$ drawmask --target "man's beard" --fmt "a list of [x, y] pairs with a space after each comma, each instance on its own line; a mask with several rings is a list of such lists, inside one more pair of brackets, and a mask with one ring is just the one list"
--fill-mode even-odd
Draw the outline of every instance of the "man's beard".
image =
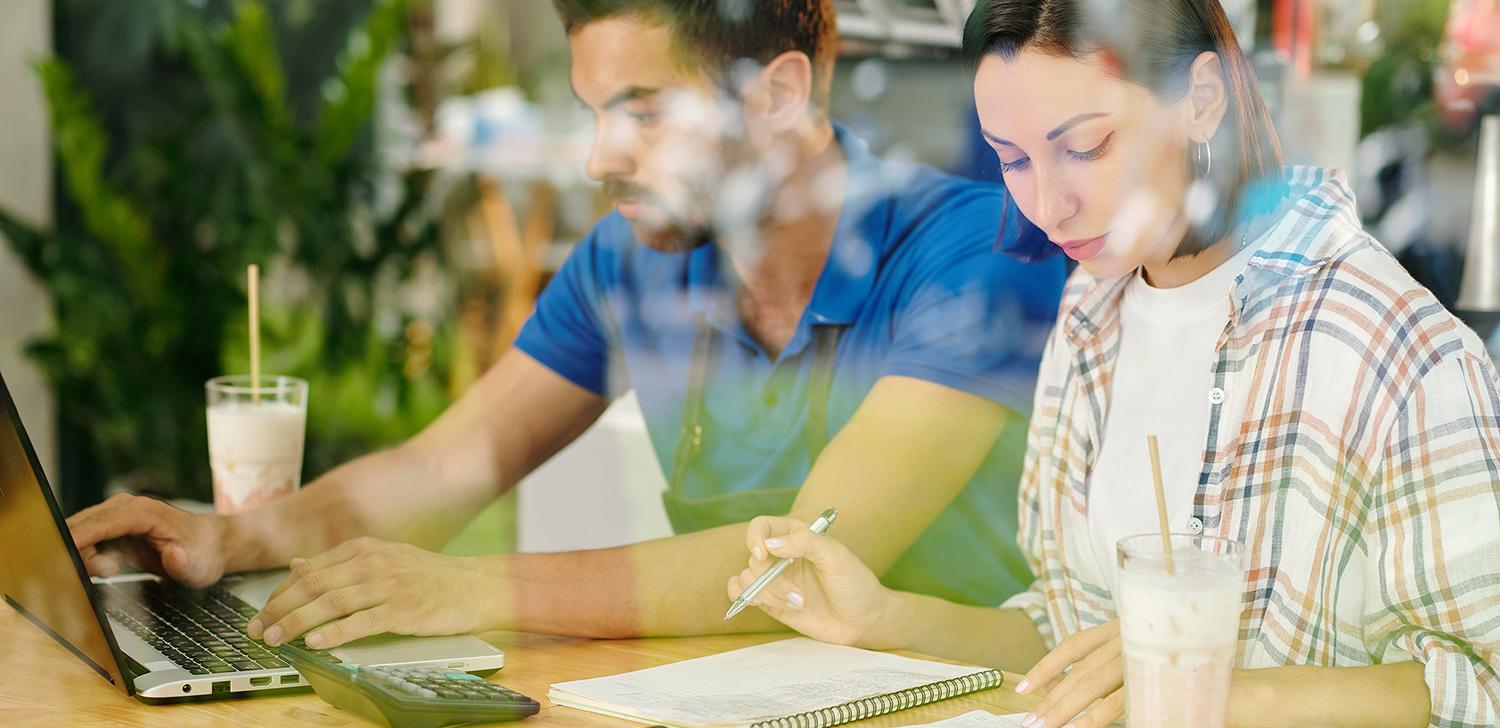
[[[723, 141], [713, 162], [682, 174], [677, 180], [681, 188], [680, 204], [673, 204], [664, 196], [623, 179], [611, 178], [604, 181], [604, 192], [610, 200], [642, 203], [652, 209], [654, 213], [628, 221], [637, 239], [648, 248], [665, 253], [689, 252], [716, 240], [743, 241], [749, 236], [758, 237], [758, 229], [769, 213], [772, 186], [749, 147], [738, 141]], [[739, 199], [729, 199], [722, 196], [727, 189], [738, 190]], [[734, 180], [751, 181], [751, 184], [727, 184]]]

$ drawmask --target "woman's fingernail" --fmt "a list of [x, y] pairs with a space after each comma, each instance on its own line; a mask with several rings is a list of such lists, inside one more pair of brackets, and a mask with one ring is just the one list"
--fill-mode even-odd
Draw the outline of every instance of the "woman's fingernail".
[[1023, 728], [1034, 728], [1034, 726], [1038, 721], [1038, 717], [1032, 713], [1027, 713], [1022, 719], [1022, 724]]
[[264, 642], [273, 645], [278, 644], [282, 635], [282, 628], [279, 626], [272, 626], [264, 635]]
[[753, 557], [757, 560], [764, 560], [764, 550], [759, 546], [755, 546], [752, 550]]
[[1025, 693], [1029, 685], [1029, 680], [1023, 677], [1023, 679], [1018, 683], [1014, 689], [1016, 693], [1021, 694]]
[[252, 619], [247, 626], [247, 632], [253, 637], [259, 635], [264, 626], [259, 619]]
[[314, 633], [307, 636], [304, 641], [308, 646], [316, 648], [321, 646], [323, 642], [323, 636], [319, 633]]
[[801, 609], [804, 605], [804, 600], [802, 596], [794, 591], [788, 594], [787, 600], [789, 605], [792, 609]]
[[305, 558], [297, 557], [293, 557], [290, 561], [289, 567], [294, 568], [307, 560]]
[[764, 541], [766, 547], [772, 549], [782, 548], [784, 545], [783, 539], [779, 538], [769, 538]]

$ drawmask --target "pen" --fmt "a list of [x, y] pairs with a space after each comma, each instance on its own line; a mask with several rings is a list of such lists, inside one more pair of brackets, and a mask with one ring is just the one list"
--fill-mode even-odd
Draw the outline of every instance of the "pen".
[[[740, 612], [772, 581], [781, 574], [794, 559], [788, 558], [782, 558], [759, 577], [736, 598], [723, 618], [726, 620], [730, 619]], [[837, 508], [828, 508], [809, 527], [810, 531], [822, 535], [837, 517]]]

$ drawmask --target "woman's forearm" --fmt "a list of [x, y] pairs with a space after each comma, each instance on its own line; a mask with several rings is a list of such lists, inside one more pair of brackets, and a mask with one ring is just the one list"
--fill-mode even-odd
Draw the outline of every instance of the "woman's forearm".
[[1318, 667], [1296, 666], [1236, 671], [1231, 691], [1230, 720], [1232, 726], [1267, 728], [1287, 727], [1368, 728], [1423, 728], [1429, 724], [1430, 700], [1422, 665], [1417, 661], [1358, 667]]
[[1034, 623], [1020, 610], [961, 605], [935, 597], [897, 591], [889, 625], [891, 642], [907, 649], [931, 655], [1001, 668], [1013, 672], [1024, 673], [1047, 653], [1046, 647]]

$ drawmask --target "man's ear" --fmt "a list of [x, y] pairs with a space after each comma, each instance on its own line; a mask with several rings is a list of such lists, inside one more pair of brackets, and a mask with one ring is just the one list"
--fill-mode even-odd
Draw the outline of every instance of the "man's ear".
[[1229, 92], [1218, 54], [1211, 52], [1202, 52], [1193, 62], [1190, 68], [1189, 86], [1186, 99], [1189, 104], [1188, 130], [1190, 140], [1200, 143], [1207, 143], [1215, 136], [1228, 110]]
[[814, 84], [812, 62], [806, 54], [799, 51], [788, 51], [777, 56], [764, 66], [743, 89], [747, 113], [759, 118], [761, 127], [772, 133], [783, 133], [794, 129], [804, 122], [810, 112]]

